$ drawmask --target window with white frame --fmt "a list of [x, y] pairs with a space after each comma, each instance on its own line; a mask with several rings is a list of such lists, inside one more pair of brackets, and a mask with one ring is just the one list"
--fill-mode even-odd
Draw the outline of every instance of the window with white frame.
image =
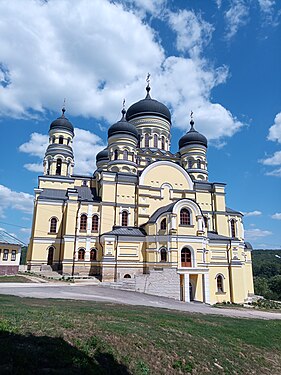
[[4, 249], [3, 256], [3, 261], [7, 261], [8, 259], [9, 250], [8, 249]]
[[11, 255], [11, 261], [15, 261], [16, 259], [16, 250], [12, 250]]

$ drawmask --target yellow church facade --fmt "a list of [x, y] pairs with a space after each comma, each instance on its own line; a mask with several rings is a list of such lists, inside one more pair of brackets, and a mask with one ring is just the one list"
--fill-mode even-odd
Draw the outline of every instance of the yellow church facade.
[[195, 129], [193, 118], [190, 123], [190, 129], [179, 141], [179, 149], [175, 154], [170, 151], [171, 114], [167, 106], [150, 97], [150, 88], [148, 84], [146, 97], [122, 112], [122, 119], [108, 129], [108, 146], [96, 156], [97, 170], [90, 176], [73, 175], [74, 159], [72, 148], [74, 129], [64, 114], [50, 124], [49, 143], [44, 160], [44, 175], [39, 177], [39, 184], [35, 192], [33, 224], [27, 258], [29, 270], [38, 271], [47, 267], [66, 275], [93, 275], [106, 282], [126, 282], [129, 278], [136, 291], [175, 298], [187, 302], [194, 300], [212, 304], [225, 301], [241, 303], [254, 294], [250, 244], [244, 241], [242, 214], [226, 206], [225, 183], [213, 183], [208, 180], [207, 139]]

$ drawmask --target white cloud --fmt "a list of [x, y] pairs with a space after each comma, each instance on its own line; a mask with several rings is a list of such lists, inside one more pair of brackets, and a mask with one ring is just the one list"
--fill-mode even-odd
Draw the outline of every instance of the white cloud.
[[[214, 139], [232, 135], [241, 128], [242, 123], [221, 104], [211, 102], [211, 93], [213, 88], [225, 82], [228, 76], [228, 67], [214, 68], [208, 61], [198, 57], [193, 59], [166, 55], [158, 39], [157, 32], [132, 10], [125, 9], [122, 4], [105, 0], [82, 0], [75, 2], [70, 0], [50, 1], [43, 4], [38, 1], [16, 0], [12, 2], [0, 2], [0, 12], [2, 21], [0, 25], [0, 40], [1, 62], [5, 63], [0, 69], [2, 78], [6, 83], [0, 85], [0, 115], [27, 118], [43, 115], [45, 110], [57, 111], [63, 97], [67, 98], [69, 118], [73, 115], [106, 119], [111, 123], [118, 119], [122, 98], [126, 98], [127, 103], [133, 103], [144, 96], [145, 77], [148, 71], [152, 74], [152, 96], [170, 106], [173, 114], [173, 125], [185, 130], [188, 128], [188, 116], [191, 109], [195, 112], [196, 128], [209, 138]], [[192, 38], [188, 49], [200, 48], [207, 43], [213, 27], [197, 15], [194, 26], [186, 31], [182, 28], [178, 28], [178, 47], [183, 50], [189, 34]], [[164, 1], [141, 0], [132, 2], [151, 12], [166, 5]], [[183, 27], [189, 18], [195, 17], [194, 13], [185, 13], [182, 23]], [[39, 167], [35, 164], [29, 164], [25, 167], [37, 171]], [[38, 149], [33, 152], [40, 155], [40, 141], [35, 139]], [[80, 169], [85, 171], [85, 166], [80, 165]]]
[[133, 12], [138, 14], [143, 17], [148, 13], [154, 16], [159, 16], [164, 9], [167, 2], [167, 0], [119, 0], [119, 3], [121, 3], [126, 6]]
[[222, 4], [222, 0], [215, 0], [216, 2], [216, 4], [218, 8], [219, 10]]
[[[79, 174], [92, 174], [95, 169], [95, 157], [98, 152], [102, 150], [105, 146], [102, 141], [100, 137], [89, 131], [77, 128], [74, 129], [75, 135], [73, 142], [73, 148], [75, 160], [75, 164], [74, 173]], [[32, 133], [29, 141], [23, 144], [19, 148], [19, 150], [33, 156], [40, 158], [40, 162], [34, 163], [25, 164], [24, 167], [30, 171], [35, 172], [43, 172], [42, 162], [46, 149], [48, 145], [48, 136], [43, 135], [38, 133]]]
[[73, 147], [75, 162], [74, 172], [78, 174], [92, 174], [96, 168], [95, 157], [98, 152], [105, 148], [105, 146], [102, 142], [100, 137], [94, 134], [89, 131], [83, 130], [84, 129], [74, 128], [75, 136], [73, 142]]
[[227, 30], [226, 39], [231, 39], [238, 31], [238, 30], [248, 22], [249, 11], [249, 7], [245, 2], [244, 0], [231, 0], [230, 7], [225, 13], [225, 18], [227, 26]]
[[276, 213], [272, 215], [271, 218], [278, 220], [281, 220], [281, 213]]
[[5, 217], [5, 210], [10, 209], [14, 209], [22, 211], [26, 213], [30, 213], [31, 215], [33, 208], [33, 203], [34, 197], [31, 195], [27, 193], [14, 191], [7, 187], [3, 185], [0, 185], [0, 217]]
[[257, 210], [249, 212], [245, 212], [243, 213], [245, 217], [246, 216], [247, 217], [258, 216], [262, 215], [262, 212]]
[[267, 177], [268, 176], [281, 177], [281, 168], [277, 168], [277, 169], [272, 170], [274, 171], [266, 172]]
[[272, 141], [276, 141], [279, 143], [281, 143], [281, 112], [277, 114], [275, 118], [274, 123], [270, 128], [269, 130], [268, 139]]
[[193, 11], [184, 9], [177, 12], [169, 12], [168, 17], [169, 23], [173, 31], [176, 32], [176, 43], [177, 49], [181, 52], [189, 52], [193, 56], [198, 56], [201, 52], [203, 47], [208, 44], [211, 39], [214, 28], [211, 24], [203, 20], [200, 15], [196, 15]]
[[281, 165], [281, 151], [278, 151], [274, 153], [273, 156], [265, 159], [261, 160], [261, 163], [265, 165]]
[[36, 133], [32, 133], [29, 141], [23, 144], [19, 147], [19, 151], [30, 154], [30, 155], [39, 157], [43, 157], [45, 152], [48, 145], [48, 138], [50, 138], [46, 135], [44, 135], [34, 132]]
[[275, 11], [276, 0], [258, 0], [259, 5], [262, 16], [265, 24], [269, 24], [272, 26], [277, 26], [279, 22], [280, 11], [278, 12]]
[[245, 238], [248, 240], [255, 240], [255, 239], [268, 236], [272, 234], [273, 233], [267, 230], [263, 230], [256, 228], [252, 229], [245, 230]]

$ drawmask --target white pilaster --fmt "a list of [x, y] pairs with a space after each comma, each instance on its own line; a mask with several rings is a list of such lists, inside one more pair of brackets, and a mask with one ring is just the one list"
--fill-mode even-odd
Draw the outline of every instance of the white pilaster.
[[203, 281], [203, 291], [204, 297], [203, 295], [204, 301], [205, 303], [210, 304], [210, 297], [209, 280], [209, 274], [204, 274], [202, 275]]
[[186, 302], [190, 302], [190, 295], [189, 278], [189, 274], [185, 273], [187, 274], [184, 274], [184, 301]]

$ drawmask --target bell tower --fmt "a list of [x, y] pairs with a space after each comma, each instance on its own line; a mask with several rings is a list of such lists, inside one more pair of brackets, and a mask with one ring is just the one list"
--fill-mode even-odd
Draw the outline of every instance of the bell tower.
[[65, 116], [65, 106], [62, 109], [62, 115], [51, 123], [49, 131], [49, 144], [47, 148], [43, 162], [44, 170], [44, 175], [58, 176], [62, 176], [66, 177], [72, 175], [73, 171], [74, 163], [74, 157], [73, 153], [72, 146], [74, 135], [74, 130], [73, 126]]

